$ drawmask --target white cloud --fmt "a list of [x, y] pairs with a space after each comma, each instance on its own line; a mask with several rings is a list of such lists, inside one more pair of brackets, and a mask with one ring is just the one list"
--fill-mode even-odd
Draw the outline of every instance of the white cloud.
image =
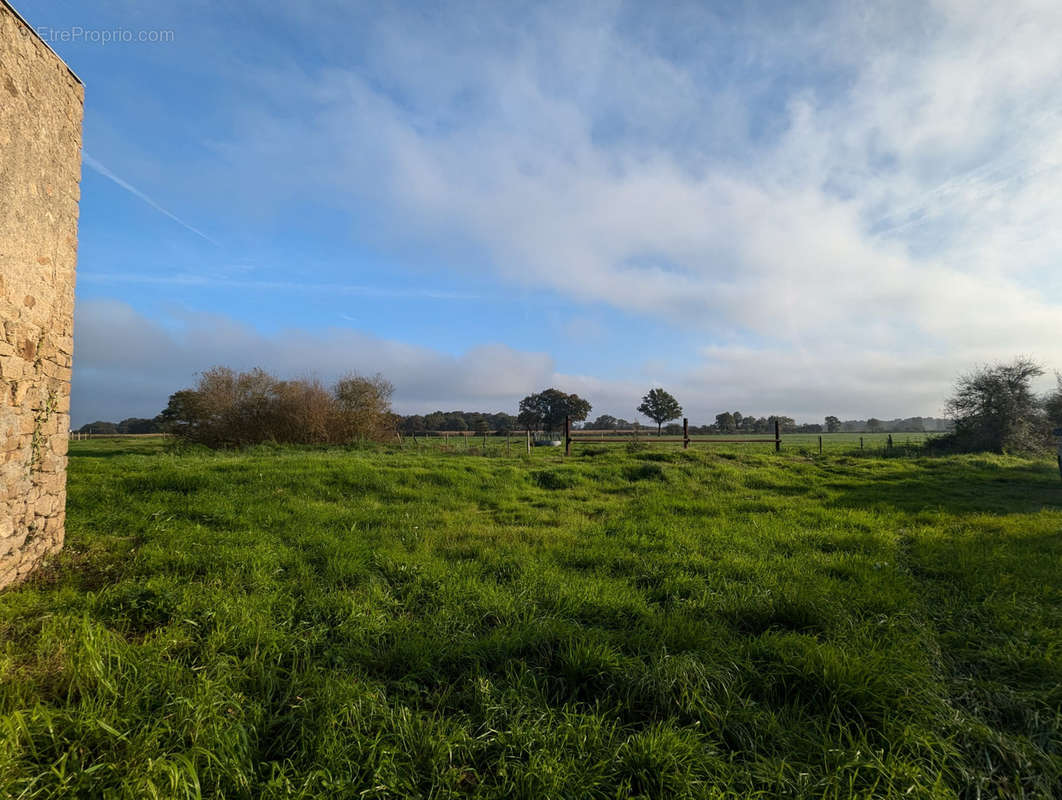
[[75, 426], [98, 419], [117, 421], [128, 416], [152, 417], [162, 410], [170, 393], [195, 384], [197, 373], [217, 364], [243, 370], [258, 366], [284, 377], [315, 376], [327, 381], [350, 371], [383, 374], [395, 384], [395, 408], [404, 414], [459, 409], [514, 412], [522, 396], [552, 385], [592, 401], [592, 417], [606, 413], [633, 420], [640, 397], [653, 385], [662, 385], [678, 397], [693, 424], [710, 423], [721, 410], [739, 410], [759, 416], [782, 412], [804, 421], [816, 421], [829, 412], [847, 418], [939, 415], [943, 400], [959, 368], [950, 356], [924, 352], [915, 360], [877, 353], [852, 353], [849, 343], [838, 341], [815, 352], [794, 352], [789, 348], [707, 347], [682, 369], [660, 362], [633, 364], [629, 378], [617, 379], [559, 372], [550, 356], [494, 344], [481, 345], [455, 356], [432, 349], [336, 327], [313, 333], [293, 329], [266, 336], [225, 316], [187, 313], [164, 321], [150, 320], [122, 302], [101, 300], [80, 302], [76, 311], [76, 345], [72, 413]]
[[138, 313], [126, 304], [114, 301], [83, 301], [76, 308], [75, 369], [71, 411], [75, 423], [132, 416], [152, 417], [163, 409], [170, 393], [195, 384], [196, 374], [217, 364], [243, 370], [258, 366], [284, 377], [316, 376], [327, 381], [354, 370], [363, 374], [382, 373], [396, 385], [396, 409], [408, 413], [439, 409], [513, 409], [521, 396], [555, 382], [553, 360], [546, 354], [516, 351], [501, 344], [484, 344], [455, 357], [426, 347], [378, 338], [358, 331], [332, 327], [315, 334], [294, 329], [267, 336], [224, 316], [189, 313], [165, 326]]
[[[286, 7], [299, 35], [319, 37], [326, 66], [247, 68], [244, 101], [233, 113], [232, 134], [211, 144], [227, 187], [225, 204], [300, 197], [328, 195], [391, 247], [413, 239], [433, 244], [441, 258], [462, 247], [485, 256], [452, 268], [485, 269], [508, 282], [666, 320], [703, 336], [705, 350], [668, 374], [639, 364], [619, 379], [569, 376], [573, 383], [621, 403], [648, 377], [663, 379], [691, 394], [704, 414], [726, 407], [813, 415], [934, 413], [958, 370], [1024, 352], [1062, 366], [1061, 192], [1062, 142], [1062, 5], [1044, 2], [976, 3], [955, 0], [925, 4], [841, 4], [823, 18], [794, 9], [727, 21], [696, 4], [631, 21], [631, 9], [592, 5], [575, 15], [551, 7], [514, 21], [499, 7], [357, 18], [369, 30], [357, 65], [342, 54], [343, 22]], [[265, 341], [245, 331], [232, 334], [246, 346], [262, 347], [284, 369], [307, 357], [322, 370], [350, 354], [376, 353], [408, 372], [390, 375], [414, 402], [487, 403], [534, 388], [553, 374], [548, 357], [487, 349], [449, 362], [430, 351], [345, 333]], [[706, 345], [737, 340], [742, 347]]]

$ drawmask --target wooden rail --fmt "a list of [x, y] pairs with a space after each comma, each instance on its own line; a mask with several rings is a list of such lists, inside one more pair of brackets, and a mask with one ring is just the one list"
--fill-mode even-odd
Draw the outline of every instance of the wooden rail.
[[[655, 441], [681, 441], [684, 449], [688, 448], [691, 442], [730, 443], [773, 443], [776, 452], [781, 450], [781, 438], [780, 423], [777, 419], [774, 424], [774, 438], [741, 438], [725, 439], [709, 436], [689, 437], [689, 431], [688, 418], [683, 418], [683, 431], [681, 439], [671, 434], [671, 439], [666, 439], [658, 433]], [[566, 417], [564, 435], [565, 455], [570, 455], [572, 441], [589, 442], [607, 442], [621, 440], [619, 436], [610, 436], [602, 435], [595, 431], [591, 432], [572, 431], [570, 417]], [[631, 431], [635, 441], [637, 438], [637, 431]], [[820, 453], [821, 451], [821, 436], [820, 438]]]

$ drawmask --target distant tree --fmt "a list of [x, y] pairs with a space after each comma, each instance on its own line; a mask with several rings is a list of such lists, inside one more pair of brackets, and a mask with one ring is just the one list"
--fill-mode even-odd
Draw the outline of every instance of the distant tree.
[[160, 432], [159, 424], [157, 419], [137, 418], [127, 418], [117, 424], [117, 429], [119, 433], [126, 434], [150, 434]]
[[202, 415], [200, 408], [200, 397], [197, 391], [192, 389], [185, 389], [172, 394], [165, 409], [157, 416], [162, 430], [182, 438], [191, 438], [191, 428], [200, 423]]
[[613, 430], [618, 427], [617, 423], [618, 421], [615, 417], [605, 414], [606, 415], [601, 415], [595, 420], [589, 423], [585, 426], [587, 429], [600, 430]]
[[780, 432], [793, 432], [796, 427], [794, 419], [787, 416], [773, 415], [767, 418], [767, 432], [774, 432], [775, 421], [779, 423]]
[[738, 411], [731, 412], [734, 422], [734, 426], [735, 430], [742, 430], [744, 424], [747, 424], [747, 419]]
[[642, 402], [636, 410], [656, 422], [658, 426], [658, 436], [661, 431], [662, 424], [678, 418], [682, 415], [682, 407], [674, 397], [662, 388], [653, 388], [643, 397]]
[[955, 429], [949, 440], [958, 449], [969, 451], [1012, 452], [1038, 450], [1049, 441], [1049, 424], [1044, 403], [1035, 396], [1030, 382], [1045, 371], [1030, 359], [1020, 357], [1009, 363], [983, 367], [959, 378], [945, 407], [948, 417], [954, 421]]
[[733, 432], [736, 428], [733, 414], [729, 412], [726, 412], [715, 415], [716, 425], [720, 433], [726, 433]]
[[445, 415], [440, 411], [436, 411], [425, 415], [424, 420], [425, 430], [430, 431], [437, 431], [442, 430], [445, 420]]
[[881, 420], [874, 418], [867, 419], [866, 430], [873, 433], [881, 432], [884, 429]]
[[107, 421], [97, 421], [83, 425], [77, 432], [86, 434], [107, 434], [111, 435], [119, 433], [118, 427], [115, 423]]
[[542, 429], [551, 432], [562, 429], [566, 415], [573, 421], [582, 421], [586, 419], [592, 407], [590, 403], [575, 394], [568, 394], [554, 388], [550, 388], [520, 400], [518, 422], [528, 430]]
[[825, 417], [826, 432], [831, 433], [835, 433], [841, 431], [841, 421], [838, 417], [830, 415]]
[[501, 435], [506, 435], [512, 432], [516, 426], [516, 419], [511, 415], [504, 413], [498, 413], [491, 416], [491, 423], [495, 431]]
[[1052, 428], [1057, 428], [1062, 427], [1062, 373], [1056, 373], [1057, 388], [1044, 399], [1044, 409], [1049, 423]]
[[491, 431], [490, 424], [486, 419], [482, 417], [474, 421], [472, 428], [476, 433], [484, 434]]
[[402, 417], [399, 423], [399, 430], [404, 434], [409, 435], [422, 432], [426, 430], [424, 419], [423, 415], [410, 415]]

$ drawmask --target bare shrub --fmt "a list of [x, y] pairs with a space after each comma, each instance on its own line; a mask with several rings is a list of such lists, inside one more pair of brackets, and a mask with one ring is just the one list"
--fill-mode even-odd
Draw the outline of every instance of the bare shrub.
[[215, 367], [201, 374], [197, 388], [175, 392], [161, 417], [167, 430], [184, 440], [213, 447], [237, 447], [265, 442], [318, 444], [351, 442], [357, 440], [384, 440], [394, 434], [396, 419], [389, 406], [394, 387], [380, 375], [367, 378], [357, 375], [346, 376], [329, 389], [314, 378], [281, 381], [260, 368], [241, 373], [225, 367]]
[[946, 415], [955, 421], [955, 432], [933, 444], [963, 451], [1022, 452], [1044, 449], [1049, 440], [1049, 429], [1043, 401], [1034, 394], [1031, 381], [1043, 374], [1043, 368], [1027, 358], [1017, 358], [1011, 363], [983, 367], [958, 379], [953, 395], [947, 400]]
[[335, 386], [333, 392], [338, 409], [340, 429], [346, 441], [359, 439], [380, 440], [392, 435], [397, 425], [397, 417], [392, 413], [390, 402], [395, 387], [378, 373], [370, 377], [350, 374], [340, 379]]

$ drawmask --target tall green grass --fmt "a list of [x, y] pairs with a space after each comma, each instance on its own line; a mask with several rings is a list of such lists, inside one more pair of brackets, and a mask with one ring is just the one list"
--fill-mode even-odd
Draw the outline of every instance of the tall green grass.
[[890, 459], [724, 449], [582, 447], [571, 460], [537, 450], [531, 458], [389, 449], [258, 449], [237, 454], [168, 451], [160, 442], [92, 440], [71, 447], [67, 549], [31, 583], [0, 595], [0, 795], [9, 797], [650, 798], [1062, 797], [1060, 718], [1062, 687], [1062, 486], [1052, 463], [1005, 457]]

